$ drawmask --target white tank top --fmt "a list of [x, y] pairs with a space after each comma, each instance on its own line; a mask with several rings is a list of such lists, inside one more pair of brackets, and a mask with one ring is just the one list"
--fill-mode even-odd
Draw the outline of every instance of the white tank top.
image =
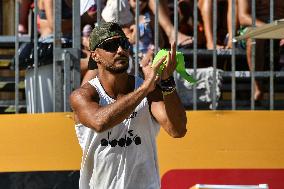
[[[91, 129], [81, 124], [76, 124], [76, 133], [81, 147], [83, 151], [83, 155], [82, 159], [79, 186], [80, 189], [160, 189], [160, 180], [158, 168], [156, 141], [156, 137], [159, 131], [160, 127], [150, 114], [147, 98], [144, 98], [131, 115], [121, 123], [112, 128], [101, 133], [98, 133]], [[97, 89], [100, 99], [99, 105], [105, 106], [116, 101], [108, 96], [104, 90], [98, 78], [94, 78], [88, 82]], [[135, 88], [138, 88], [142, 84], [143, 80], [137, 77], [135, 80]]]

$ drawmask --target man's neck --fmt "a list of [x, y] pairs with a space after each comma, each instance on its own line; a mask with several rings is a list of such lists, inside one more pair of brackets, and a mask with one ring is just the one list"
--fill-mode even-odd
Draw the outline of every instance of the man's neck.
[[117, 74], [113, 74], [106, 71], [107, 72], [100, 72], [98, 73], [98, 77], [100, 81], [101, 84], [108, 95], [115, 99], [120, 96], [120, 95], [125, 94], [129, 91], [129, 75], [125, 72], [126, 73]]

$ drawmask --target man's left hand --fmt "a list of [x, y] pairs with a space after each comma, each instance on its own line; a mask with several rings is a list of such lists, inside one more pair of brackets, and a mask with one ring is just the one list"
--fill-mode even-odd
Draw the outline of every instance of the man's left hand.
[[174, 41], [171, 45], [171, 51], [169, 51], [167, 58], [167, 62], [165, 66], [161, 75], [161, 79], [164, 80], [168, 79], [169, 77], [173, 75], [173, 71], [174, 72], [177, 65], [176, 58], [176, 44]]

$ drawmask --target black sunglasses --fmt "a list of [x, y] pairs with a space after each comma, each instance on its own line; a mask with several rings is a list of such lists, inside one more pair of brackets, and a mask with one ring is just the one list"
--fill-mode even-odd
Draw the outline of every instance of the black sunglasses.
[[112, 38], [114, 39], [109, 39], [102, 42], [98, 45], [97, 44], [97, 48], [99, 48], [104, 49], [104, 50], [109, 52], [113, 52], [118, 51], [116, 50], [120, 47], [119, 46], [123, 48], [121, 49], [128, 50], [130, 48], [130, 44], [128, 40], [129, 39], [123, 38]]

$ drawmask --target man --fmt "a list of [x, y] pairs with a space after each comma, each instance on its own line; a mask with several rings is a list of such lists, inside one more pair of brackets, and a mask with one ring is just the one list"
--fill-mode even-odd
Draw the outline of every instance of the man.
[[[176, 65], [175, 58], [176, 45], [172, 45], [171, 53], [168, 56], [167, 63], [161, 76], [156, 75], [159, 67], [166, 58], [165, 56], [157, 63], [153, 65], [149, 64], [152, 54], [150, 51], [147, 55], [147, 59], [142, 62], [142, 68], [145, 80], [127, 74], [129, 51], [128, 53], [129, 44], [127, 39], [120, 26], [116, 23], [108, 22], [102, 24], [94, 29], [90, 37], [90, 48], [92, 58], [97, 62], [98, 70], [98, 75], [80, 88], [74, 91], [69, 99], [75, 115], [76, 130], [83, 153], [81, 168], [80, 189], [92, 188], [101, 189], [126, 189], [131, 188], [140, 189], [156, 189], [160, 188], [160, 181], [157, 161], [156, 142], [156, 137], [161, 125], [169, 135], [173, 137], [183, 137], [186, 133], [186, 123], [187, 121], [185, 111], [175, 90], [174, 80], [171, 78]], [[161, 79], [160, 88], [155, 84]]]

